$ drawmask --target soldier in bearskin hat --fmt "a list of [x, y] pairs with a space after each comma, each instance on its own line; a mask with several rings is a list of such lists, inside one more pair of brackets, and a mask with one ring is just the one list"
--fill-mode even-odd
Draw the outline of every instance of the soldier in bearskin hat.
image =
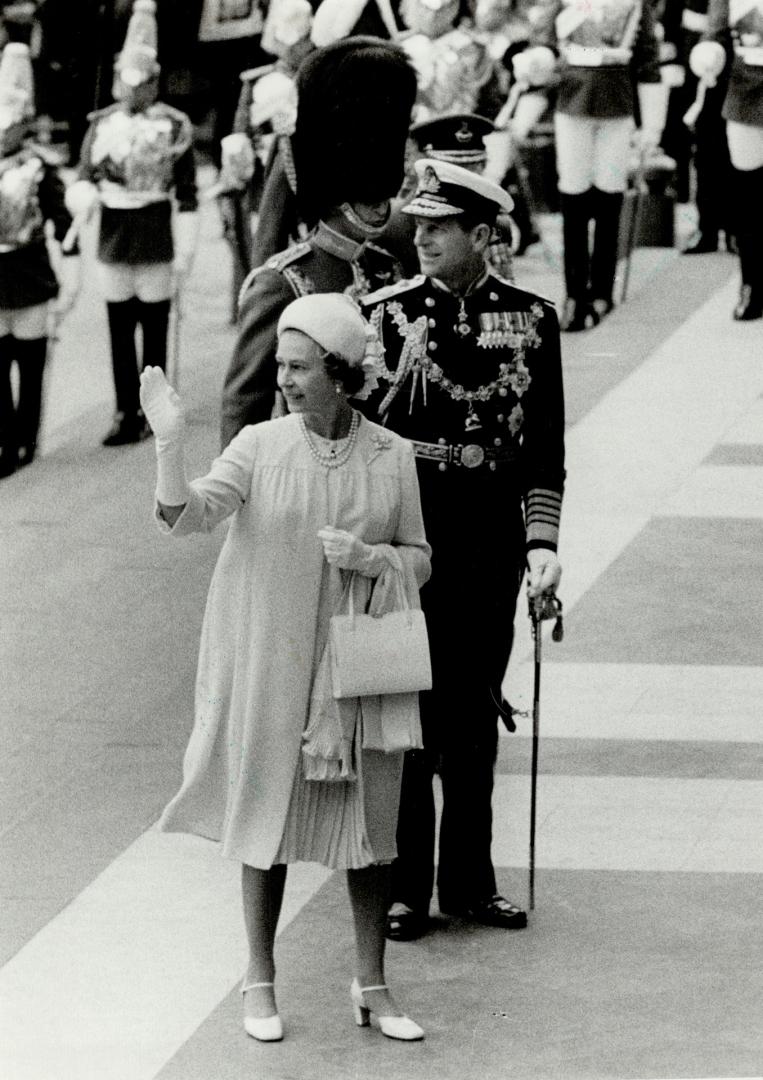
[[224, 446], [245, 425], [270, 418], [275, 404], [275, 342], [278, 316], [289, 301], [308, 292], [347, 292], [358, 297], [401, 276], [396, 260], [374, 242], [389, 221], [390, 200], [402, 183], [404, 150], [416, 88], [415, 75], [400, 47], [377, 38], [353, 37], [315, 51], [303, 62], [297, 75], [298, 109], [294, 135], [282, 142], [283, 156], [263, 196], [261, 219], [280, 217], [294, 226], [300, 220], [310, 231], [306, 239], [285, 249], [254, 270], [242, 289], [238, 339], [224, 385], [222, 411], [222, 440]]
[[[80, 163], [80, 179], [67, 190], [67, 202], [78, 223], [84, 224], [96, 206], [100, 206], [97, 264], [98, 276], [107, 307], [116, 398], [115, 422], [102, 444], [112, 446], [139, 441], [148, 434], [139, 403], [139, 374], [136, 347], [137, 326], [142, 330], [141, 366], [166, 366], [167, 335], [171, 301], [190, 271], [197, 238], [197, 196], [191, 122], [185, 114], [157, 100], [159, 69], [154, 0], [136, 0], [124, 47], [115, 62], [114, 105], [91, 114]], [[173, 200], [178, 212], [173, 216]]]
[[[71, 307], [79, 287], [79, 259], [73, 251], [59, 263], [60, 283], [51, 263], [45, 235], [45, 226], [49, 221], [60, 246], [72, 224], [64, 202], [64, 187], [55, 167], [47, 160], [46, 151], [28, 140], [35, 112], [33, 77], [28, 45], [13, 42], [6, 45], [0, 61], [0, 476], [6, 476], [34, 460], [41, 417], [44, 369], [48, 350], [51, 301], [55, 301], [56, 321]], [[18, 372], [18, 396], [14, 395], [11, 378], [14, 363]]]

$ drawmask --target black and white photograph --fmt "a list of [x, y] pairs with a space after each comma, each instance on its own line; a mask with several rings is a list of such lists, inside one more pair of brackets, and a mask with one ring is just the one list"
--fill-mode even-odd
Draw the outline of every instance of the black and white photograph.
[[763, 1080], [763, 603], [763, 0], [0, 0], [0, 1078], [20, 1080]]

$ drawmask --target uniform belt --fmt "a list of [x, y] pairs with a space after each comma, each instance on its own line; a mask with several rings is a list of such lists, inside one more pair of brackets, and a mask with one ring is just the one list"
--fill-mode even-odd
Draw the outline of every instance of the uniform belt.
[[694, 11], [685, 7], [682, 13], [681, 20], [681, 26], [685, 29], [695, 33], [704, 33], [708, 26], [709, 20], [707, 14]]
[[746, 65], [758, 67], [763, 66], [763, 45], [759, 46], [747, 46], [734, 44], [734, 49], [735, 55], [741, 58]]
[[479, 444], [453, 445], [445, 443], [431, 443], [411, 440], [415, 455], [419, 459], [436, 461], [445, 466], [454, 465], [470, 469], [486, 464], [493, 470], [500, 464], [508, 464], [516, 459], [516, 450], [511, 447], [500, 448], [484, 447]]
[[624, 66], [630, 63], [633, 50], [623, 47], [593, 46], [583, 46], [575, 44], [566, 44], [561, 49], [562, 55], [568, 65], [573, 66], [591, 67], [612, 66]]

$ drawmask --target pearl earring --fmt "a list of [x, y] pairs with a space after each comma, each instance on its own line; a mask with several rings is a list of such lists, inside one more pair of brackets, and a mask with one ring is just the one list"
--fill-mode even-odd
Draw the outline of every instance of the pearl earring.
[[341, 396], [343, 392], [343, 388], [341, 383], [337, 382], [336, 384], [335, 382], [335, 391], [338, 396]]

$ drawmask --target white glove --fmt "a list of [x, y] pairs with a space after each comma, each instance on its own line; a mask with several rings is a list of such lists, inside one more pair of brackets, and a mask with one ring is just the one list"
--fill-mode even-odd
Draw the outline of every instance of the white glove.
[[59, 293], [53, 303], [53, 307], [57, 325], [67, 315], [74, 305], [80, 293], [82, 281], [82, 269], [81, 258], [77, 255], [68, 255], [60, 260], [57, 267], [57, 274], [59, 281]]
[[174, 221], [174, 251], [173, 270], [176, 290], [180, 289], [190, 273], [195, 255], [198, 238], [199, 226], [198, 212], [194, 211], [185, 211], [176, 213]]
[[96, 185], [86, 180], [79, 180], [74, 182], [66, 188], [64, 196], [65, 205], [72, 217], [86, 220], [95, 208], [98, 202], [99, 196]]
[[376, 550], [374, 546], [365, 543], [351, 533], [327, 525], [316, 534], [323, 543], [325, 557], [330, 564], [339, 568], [358, 572], [369, 577], [377, 577], [389, 564], [385, 556]]
[[185, 474], [183, 447], [185, 424], [183, 408], [178, 394], [167, 382], [162, 368], [149, 366], [144, 369], [140, 377], [140, 401], [145, 416], [154, 434], [157, 459], [157, 475], [156, 500], [166, 506], [182, 506], [188, 501], [190, 489]]
[[696, 77], [706, 82], [710, 86], [714, 86], [726, 63], [726, 54], [724, 48], [719, 42], [709, 41], [700, 41], [692, 48], [689, 58], [689, 66]]
[[519, 81], [531, 86], [542, 86], [548, 83], [556, 67], [556, 59], [552, 50], [546, 46], [532, 46], [516, 54], [512, 59], [512, 65], [515, 77]]
[[641, 118], [641, 127], [637, 135], [637, 141], [642, 153], [646, 154], [656, 149], [660, 142], [665, 125], [667, 115], [668, 95], [668, 87], [660, 81], [659, 83], [639, 83], [637, 88], [640, 114]]
[[527, 565], [528, 569], [527, 582], [527, 592], [530, 599], [545, 593], [556, 593], [561, 577], [562, 569], [555, 552], [547, 548], [533, 548], [527, 552]]
[[225, 180], [242, 187], [250, 180], [254, 173], [255, 157], [251, 142], [248, 136], [242, 132], [234, 132], [221, 139], [221, 174]]

